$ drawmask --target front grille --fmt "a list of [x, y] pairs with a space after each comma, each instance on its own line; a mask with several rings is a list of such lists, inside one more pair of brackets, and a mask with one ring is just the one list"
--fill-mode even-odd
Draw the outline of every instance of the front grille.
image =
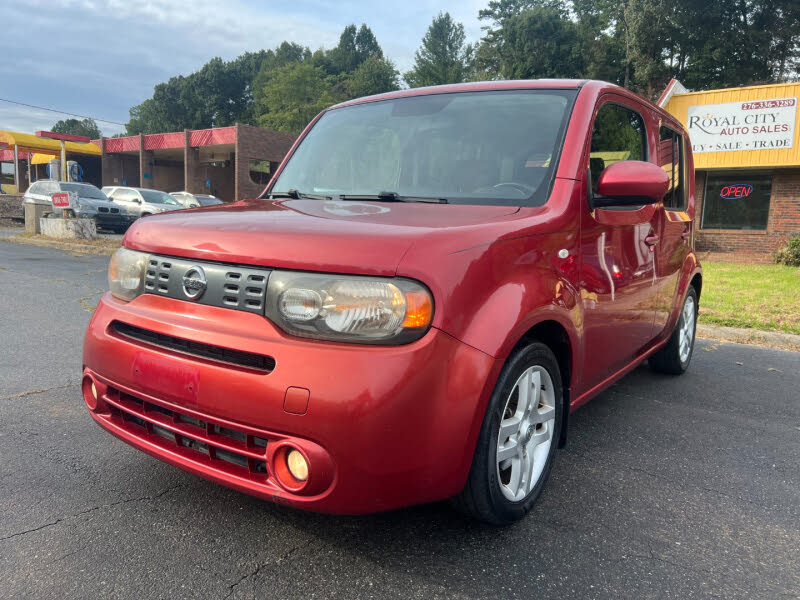
[[119, 214], [119, 209], [117, 208], [112, 208], [104, 207], [100, 206], [99, 208], [98, 206], [98, 212], [103, 213]]
[[168, 335], [135, 326], [116, 320], [109, 325], [110, 329], [118, 335], [172, 351], [205, 359], [269, 373], [275, 368], [275, 359], [270, 356], [227, 348]]
[[[270, 270], [173, 258], [168, 258], [152, 255], [149, 260], [146, 270], [144, 292], [202, 304], [233, 309], [260, 314], [264, 314], [266, 289]], [[202, 271], [206, 281], [205, 288], [197, 298], [192, 298], [187, 292], [184, 286], [184, 276], [190, 273], [198, 274], [198, 270]]]
[[98, 207], [98, 211], [101, 213], [108, 213], [109, 211], [110, 210], [106, 207]]
[[209, 417], [167, 408], [109, 386], [103, 398], [110, 411], [111, 422], [138, 437], [190, 459], [197, 463], [210, 466], [220, 471], [251, 481], [270, 483], [266, 459], [267, 446], [270, 442], [268, 433], [248, 428], [241, 428]]

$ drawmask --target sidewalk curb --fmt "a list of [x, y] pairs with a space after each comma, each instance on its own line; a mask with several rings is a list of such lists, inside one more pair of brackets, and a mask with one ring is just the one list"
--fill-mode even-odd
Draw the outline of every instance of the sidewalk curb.
[[800, 352], [800, 335], [743, 328], [706, 325], [698, 322], [696, 333], [697, 337], [702, 338], [744, 344], [763, 346], [778, 349]]
[[59, 241], [26, 238], [19, 235], [13, 235], [11, 236], [0, 236], [0, 241], [5, 241], [13, 243], [43, 247], [48, 247], [62, 250], [78, 252], [86, 254], [107, 255], [111, 255], [115, 250], [110, 248], [106, 248], [84, 244]]

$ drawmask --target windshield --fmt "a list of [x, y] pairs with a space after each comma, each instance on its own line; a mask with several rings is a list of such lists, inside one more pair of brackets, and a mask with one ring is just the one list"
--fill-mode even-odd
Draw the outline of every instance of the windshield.
[[145, 202], [160, 204], [179, 205], [179, 202], [174, 198], [168, 194], [163, 192], [152, 190], [141, 189], [139, 190]]
[[418, 96], [364, 103], [332, 110], [324, 114], [295, 151], [272, 188], [271, 193], [297, 191], [301, 193], [331, 195], [372, 195], [390, 191], [405, 197], [444, 198], [451, 202], [467, 204], [539, 205], [544, 204], [562, 140], [568, 109], [577, 92], [549, 89], [455, 93]]
[[196, 200], [202, 205], [205, 206], [213, 205], [222, 204], [222, 201], [217, 198], [213, 196], [207, 195], [195, 195]]
[[109, 201], [108, 197], [99, 189], [91, 185], [66, 182], [59, 182], [60, 189], [65, 192], [76, 192], [80, 198], [91, 199]]

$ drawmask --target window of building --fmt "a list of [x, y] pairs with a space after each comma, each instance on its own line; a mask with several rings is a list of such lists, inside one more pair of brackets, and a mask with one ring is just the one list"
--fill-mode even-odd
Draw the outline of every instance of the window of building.
[[265, 185], [270, 181], [272, 170], [270, 161], [260, 160], [249, 160], [249, 172], [251, 181], [256, 184]]
[[701, 228], [706, 229], [741, 230], [766, 230], [769, 212], [772, 182], [772, 175], [768, 173], [749, 173], [741, 170], [736, 171], [707, 173], [704, 197]]
[[683, 137], [668, 127], [661, 127], [659, 139], [659, 164], [666, 172], [670, 179], [670, 185], [663, 201], [665, 209], [678, 210], [684, 210], [686, 206], [684, 151]]
[[645, 127], [642, 117], [635, 111], [617, 104], [607, 103], [600, 108], [595, 118], [592, 134], [589, 165], [592, 191], [597, 193], [597, 183], [603, 170], [612, 163], [628, 160], [646, 160], [646, 140]]

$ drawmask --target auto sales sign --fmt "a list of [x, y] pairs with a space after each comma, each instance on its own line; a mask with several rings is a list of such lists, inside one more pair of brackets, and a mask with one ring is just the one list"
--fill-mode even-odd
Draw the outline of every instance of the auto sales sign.
[[694, 153], [760, 150], [787, 149], [792, 148], [794, 136], [797, 110], [797, 97], [706, 105], [688, 106], [687, 126]]

